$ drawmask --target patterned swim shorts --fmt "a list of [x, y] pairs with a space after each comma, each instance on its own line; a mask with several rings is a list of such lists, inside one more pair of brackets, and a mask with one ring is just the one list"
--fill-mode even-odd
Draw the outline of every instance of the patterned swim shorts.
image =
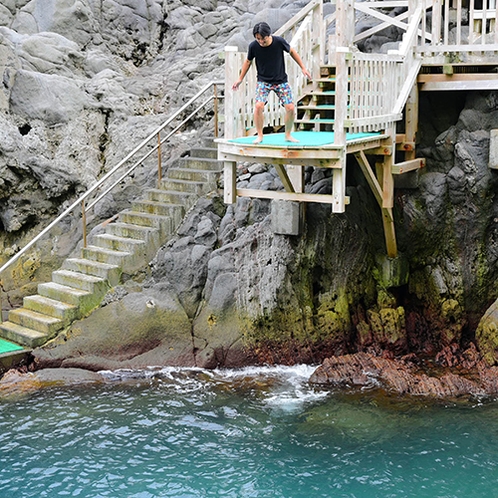
[[293, 102], [292, 90], [288, 82], [279, 84], [275, 84], [259, 81], [257, 82], [256, 93], [255, 98], [257, 102], [262, 102], [266, 104], [270, 92], [274, 91], [277, 95], [281, 104], [285, 106], [285, 105], [292, 104]]

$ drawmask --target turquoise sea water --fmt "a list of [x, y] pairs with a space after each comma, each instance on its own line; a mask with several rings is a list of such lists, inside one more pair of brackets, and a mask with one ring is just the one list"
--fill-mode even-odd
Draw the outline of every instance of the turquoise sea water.
[[498, 402], [473, 400], [455, 403], [403, 399], [369, 391], [346, 394], [309, 386], [306, 381], [312, 371], [310, 367], [248, 369], [232, 372], [170, 369], [107, 373], [109, 382], [103, 385], [72, 388], [48, 388], [43, 391], [0, 398], [0, 497], [182, 497], [459, 497], [498, 497]]

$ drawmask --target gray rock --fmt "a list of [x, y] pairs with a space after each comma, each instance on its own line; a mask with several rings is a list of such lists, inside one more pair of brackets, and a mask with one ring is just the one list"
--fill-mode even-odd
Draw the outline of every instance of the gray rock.
[[84, 91], [78, 83], [66, 77], [37, 73], [29, 71], [19, 70], [16, 74], [14, 83], [11, 93], [11, 112], [30, 120], [42, 120], [49, 126], [66, 123], [71, 120], [83, 110], [86, 99]]

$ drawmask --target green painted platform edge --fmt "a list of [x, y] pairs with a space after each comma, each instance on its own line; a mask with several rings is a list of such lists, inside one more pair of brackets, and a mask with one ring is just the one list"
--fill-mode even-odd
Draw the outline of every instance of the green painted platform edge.
[[0, 355], [6, 353], [16, 352], [19, 351], [23, 351], [25, 348], [9, 341], [3, 340], [5, 339], [0, 339]]
[[[263, 140], [259, 145], [267, 145], [287, 147], [318, 147], [334, 144], [334, 132], [295, 131], [292, 135], [300, 142], [294, 143], [285, 141], [285, 133], [276, 133], [264, 135]], [[359, 140], [370, 138], [375, 138], [381, 136], [382, 132], [373, 132], [369, 133], [348, 133], [346, 136], [346, 142], [353, 142]], [[228, 140], [231, 143], [246, 144], [252, 145], [255, 139], [254, 135], [247, 137], [241, 137]]]

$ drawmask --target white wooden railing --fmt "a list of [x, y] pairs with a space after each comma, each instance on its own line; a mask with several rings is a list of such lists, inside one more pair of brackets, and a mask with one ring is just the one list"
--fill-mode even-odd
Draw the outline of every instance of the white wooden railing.
[[[406, 32], [398, 50], [392, 50], [385, 54], [370, 54], [351, 51], [348, 67], [350, 80], [347, 118], [342, 125], [350, 132], [365, 132], [389, 129], [394, 123], [402, 118], [402, 111], [411, 90], [416, 80], [421, 64], [421, 58], [416, 56], [414, 51], [420, 31], [419, 27], [422, 17], [423, 9], [419, 6], [413, 10], [409, 10], [408, 15], [402, 18], [408, 18], [408, 23], [403, 23], [403, 28]], [[361, 11], [366, 12], [362, 5]], [[402, 5], [407, 2], [398, 2]]]
[[[498, 6], [496, 0], [386, 0], [377, 1], [329, 0], [337, 8], [324, 19], [323, 0], [312, 0], [309, 4], [274, 34], [285, 37], [298, 52], [314, 78], [318, 78], [320, 65], [331, 64], [336, 65], [336, 105], [335, 120], [336, 144], [343, 144], [346, 132], [378, 131], [389, 129], [401, 118], [404, 106], [423, 63], [491, 63], [498, 58]], [[249, 134], [253, 128], [253, 113], [256, 78], [253, 66], [237, 92], [230, 91], [231, 84], [236, 81], [247, 53], [232, 47], [226, 47], [226, 82], [229, 86], [226, 97], [227, 110], [225, 135], [228, 139]], [[357, 43], [391, 26], [405, 31], [399, 49], [383, 54], [360, 53], [356, 47]], [[289, 60], [287, 70], [296, 100], [303, 95], [309, 85], [298, 66]], [[271, 95], [265, 114], [265, 126], [284, 126], [283, 112], [275, 96]], [[374, 18], [376, 22], [372, 27], [360, 33], [355, 33], [355, 12]], [[335, 33], [326, 35], [331, 25]], [[482, 8], [476, 9], [477, 1], [482, 2]]]

